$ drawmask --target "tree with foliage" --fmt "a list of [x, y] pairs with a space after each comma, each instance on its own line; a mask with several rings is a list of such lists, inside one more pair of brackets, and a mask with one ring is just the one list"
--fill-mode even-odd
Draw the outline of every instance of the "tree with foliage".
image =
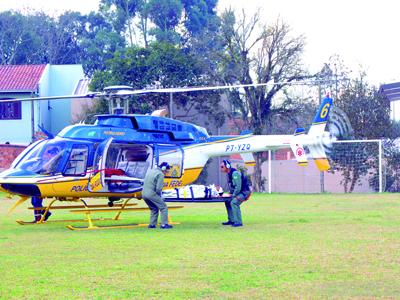
[[[256, 134], [271, 133], [271, 129], [267, 126], [269, 118], [275, 110], [279, 110], [281, 114], [294, 113], [287, 105], [294, 102], [288, 99], [280, 105], [273, 105], [273, 99], [284, 91], [294, 81], [309, 78], [302, 65], [301, 58], [305, 43], [303, 36], [291, 37], [289, 26], [279, 20], [270, 25], [260, 24], [260, 15], [257, 13], [248, 19], [243, 11], [241, 18], [237, 20], [235, 13], [231, 10], [226, 10], [222, 16], [222, 33], [226, 46], [225, 56], [222, 62], [220, 73], [222, 80], [228, 84], [239, 83], [243, 84], [270, 83], [268, 87], [250, 87], [230, 92], [229, 97], [234, 107], [241, 115], [243, 119]], [[265, 158], [260, 154], [256, 154], [255, 177], [253, 181], [253, 188], [257, 191], [262, 191], [261, 165]]]
[[[165, 87], [201, 86], [215, 84], [215, 73], [218, 63], [215, 58], [216, 50], [222, 51], [222, 46], [212, 41], [218, 34], [210, 34], [211, 30], [218, 31], [218, 18], [216, 14], [216, 1], [195, 0], [185, 1], [174, 0], [154, 1], [150, 0], [137, 2], [136, 10], [121, 12], [126, 18], [120, 18], [125, 25], [119, 27], [127, 29], [128, 23], [128, 16], [131, 23], [136, 23], [136, 28], [143, 30], [139, 16], [144, 16], [152, 23], [146, 26], [148, 32], [142, 32], [143, 37], [152, 34], [156, 41], [148, 41], [143, 45], [137, 45], [116, 51], [106, 65], [108, 67], [100, 70], [93, 75], [92, 88], [99, 89], [111, 84], [129, 84], [138, 89], [153, 87]], [[179, 114], [173, 116], [185, 119], [192, 115], [193, 110], [210, 113], [222, 123], [223, 115], [217, 110], [219, 99], [219, 93], [209, 91], [173, 95], [173, 101], [179, 108]], [[147, 112], [158, 107], [167, 105], [170, 100], [170, 95], [142, 95], [134, 101], [135, 112]], [[105, 15], [115, 13], [119, 10], [124, 10], [123, 4], [134, 2], [130, 1], [118, 1], [104, 0], [102, 10]]]
[[217, 31], [219, 24], [219, 19], [216, 14], [217, 0], [181, 0], [185, 10], [184, 23], [185, 28], [191, 36], [201, 35], [205, 30], [213, 32]]
[[97, 70], [106, 70], [105, 62], [113, 57], [114, 52], [125, 47], [125, 41], [123, 37], [114, 31], [112, 26], [102, 14], [92, 12], [88, 15], [82, 15], [78, 12], [66, 12], [56, 19], [52, 18], [41, 12], [37, 12], [24, 15], [18, 12], [7, 11], [0, 13], [0, 63], [5, 64], [82, 64], [86, 74], [90, 76]]
[[136, 44], [135, 17], [137, 17], [144, 8], [146, 4], [147, 0], [100, 0], [100, 11], [112, 25], [115, 32], [122, 36], [127, 38], [131, 47]]
[[183, 6], [181, 0], [150, 0], [148, 4], [148, 15], [151, 20], [156, 26], [152, 29], [151, 28], [150, 34], [155, 36], [155, 37], [158, 42], [162, 42], [174, 44], [179, 44], [180, 40], [180, 36], [176, 30], [177, 27], [180, 22], [183, 10]]
[[83, 26], [85, 18], [78, 13], [68, 12], [60, 16], [57, 20], [52, 18], [41, 12], [24, 15], [18, 12], [7, 11], [0, 14], [0, 58], [2, 64], [44, 64], [48, 63], [55, 64], [75, 64], [81, 62], [80, 36], [84, 30]]
[[1, 64], [32, 64], [45, 63], [44, 49], [42, 36], [35, 30], [46, 24], [49, 18], [43, 14], [38, 14], [31, 16], [25, 16], [18, 12], [6, 11], [0, 13], [0, 56]]
[[124, 38], [118, 33], [113, 30], [113, 27], [102, 14], [91, 12], [85, 19], [83, 23], [83, 32], [81, 33], [79, 45], [81, 50], [82, 64], [86, 74], [90, 77], [97, 71], [97, 72], [106, 70], [106, 62], [113, 58], [115, 52], [124, 49], [126, 45]]
[[[123, 51], [117, 51], [112, 59], [107, 61], [107, 71], [95, 72], [91, 85], [93, 90], [100, 90], [108, 85], [115, 85], [122, 84], [129, 85], [137, 89], [159, 87], [194, 86], [203, 85], [202, 78], [202, 73], [200, 69], [196, 67], [196, 59], [189, 54], [175, 46], [167, 43], [151, 43], [148, 48], [138, 47], [133, 47], [127, 48]], [[180, 107], [188, 109], [194, 105], [201, 112], [213, 112], [218, 104], [219, 98], [219, 94], [205, 91], [198, 93], [183, 93], [174, 94], [174, 100]], [[168, 105], [170, 98], [170, 94], [147, 94], [133, 97], [131, 112], [138, 113], [148, 113], [160, 107]]]

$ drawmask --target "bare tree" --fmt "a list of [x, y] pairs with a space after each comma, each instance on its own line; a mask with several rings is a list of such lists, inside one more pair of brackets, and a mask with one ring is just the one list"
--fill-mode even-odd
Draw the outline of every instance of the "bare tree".
[[[236, 21], [236, 16], [232, 10], [226, 10], [222, 16], [223, 24], [223, 33], [226, 43], [226, 54], [221, 73], [224, 81], [231, 84], [236, 83], [248, 84], [261, 83], [272, 83], [266, 87], [246, 87], [243, 91], [237, 90], [231, 92], [230, 97], [234, 108], [241, 113], [242, 117], [255, 134], [264, 134], [268, 132], [267, 127], [268, 118], [273, 109], [271, 101], [293, 81], [309, 78], [302, 65], [301, 58], [305, 43], [304, 36], [291, 37], [290, 27], [279, 19], [270, 25], [260, 23], [260, 16], [258, 12], [249, 19], [243, 10], [240, 20]], [[262, 191], [261, 164], [266, 158], [257, 153], [256, 157], [255, 177], [253, 181], [253, 188], [257, 191]], [[282, 106], [277, 108], [282, 110]]]

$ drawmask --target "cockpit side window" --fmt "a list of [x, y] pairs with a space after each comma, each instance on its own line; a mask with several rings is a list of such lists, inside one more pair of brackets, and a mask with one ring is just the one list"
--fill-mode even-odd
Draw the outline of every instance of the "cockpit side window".
[[87, 165], [88, 157], [88, 146], [86, 145], [73, 145], [72, 149], [65, 168], [63, 174], [63, 175], [72, 176], [85, 176], [86, 174]]
[[24, 170], [38, 174], [43, 175], [53, 175], [61, 172], [64, 164], [64, 155], [67, 150], [67, 146], [65, 142], [58, 141], [54, 140], [48, 140], [41, 143], [35, 144], [32, 149], [27, 152], [19, 162], [15, 164], [15, 168]]

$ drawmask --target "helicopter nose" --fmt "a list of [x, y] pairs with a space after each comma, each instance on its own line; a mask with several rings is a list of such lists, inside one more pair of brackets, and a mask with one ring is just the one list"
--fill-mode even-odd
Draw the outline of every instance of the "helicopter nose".
[[0, 185], [0, 189], [1, 189], [9, 193], [33, 197], [31, 196], [41, 196], [39, 188], [35, 185], [31, 184], [18, 184], [8, 183], [4, 183]]

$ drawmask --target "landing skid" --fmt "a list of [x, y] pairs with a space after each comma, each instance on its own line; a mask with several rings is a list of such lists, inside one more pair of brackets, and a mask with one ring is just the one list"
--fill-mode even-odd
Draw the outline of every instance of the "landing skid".
[[[85, 219], [62, 219], [58, 220], [50, 220], [41, 222], [31, 221], [16, 220], [17, 223], [21, 225], [38, 225], [52, 223], [56, 223], [75, 222], [86, 222], [89, 220]], [[98, 218], [96, 219], [92, 219], [92, 221], [110, 221], [115, 219], [113, 218]]]
[[[88, 230], [92, 230], [111, 229], [130, 228], [145, 227], [149, 226], [148, 225], [148, 224], [139, 223], [137, 224], [123, 224], [117, 225], [119, 224], [113, 225], [106, 225], [78, 226], [67, 225], [66, 227], [71, 230], [81, 231]], [[179, 224], [181, 223], [169, 221], [169, 224], [174, 225]]]
[[112, 229], [119, 228], [117, 229], [124, 228], [130, 228], [143, 227], [148, 225], [146, 224], [121, 224], [119, 225], [102, 225], [82, 226], [77, 226], [67, 225], [66, 227], [71, 230], [81, 231], [88, 230], [93, 230], [108, 229]]
[[[55, 199], [50, 202], [48, 206], [44, 207], [30, 207], [29, 209], [43, 212], [40, 220], [36, 222], [30, 221], [16, 220], [17, 223], [21, 225], [35, 225], [53, 223], [66, 222], [70, 223], [75, 222], [87, 222], [87, 226], [79, 226], [67, 225], [66, 227], [71, 230], [89, 230], [121, 228], [126, 228], [147, 227], [148, 224], [137, 223], [131, 224], [123, 224], [101, 225], [94, 224], [95, 221], [119, 221], [121, 220], [120, 216], [122, 212], [133, 211], [149, 211], [148, 207], [144, 207], [132, 208], [132, 206], [136, 206], [138, 203], [128, 203], [132, 198], [126, 199], [123, 203], [115, 205], [111, 207], [107, 205], [87, 205], [83, 199], [75, 198], [76, 199], [67, 200]], [[44, 221], [44, 216], [51, 210], [63, 210], [67, 209], [72, 213], [84, 214], [83, 219], [53, 220], [55, 219]], [[83, 202], [79, 205], [52, 206], [56, 201], [60, 201]], [[104, 213], [116, 212], [115, 213], [114, 217], [98, 218], [92, 218], [93, 214]], [[167, 209], [172, 210], [183, 208], [183, 206], [171, 206]], [[169, 224], [180, 224], [173, 222], [169, 217]]]
[[[103, 221], [120, 220], [120, 215], [123, 210], [129, 207], [136, 206], [138, 203], [127, 203], [134, 198], [125, 199], [124, 203], [118, 204], [114, 204], [115, 209], [119, 209], [119, 212], [112, 218], [109, 217], [105, 218], [99, 218], [91, 219], [90, 215], [83, 219], [65, 219], [55, 220], [53, 219], [45, 221], [44, 219], [46, 214], [51, 210], [70, 210], [70, 212], [84, 211], [88, 211], [92, 209], [108, 209], [111, 207], [109, 205], [97, 204], [91, 205], [87, 205], [83, 199], [77, 198], [68, 200], [62, 199], [55, 199], [50, 202], [49, 205], [42, 207], [29, 207], [28, 209], [32, 210], [36, 210], [43, 211], [42, 215], [40, 220], [36, 221], [30, 221], [16, 220], [17, 223], [21, 225], [35, 225], [52, 223], [69, 222], [82, 222]], [[52, 206], [56, 201], [65, 202], [81, 202], [81, 205], [74, 205]]]
[[[115, 208], [97, 209], [75, 210], [74, 213], [82, 213], [86, 215], [88, 224], [87, 226], [77, 226], [67, 225], [66, 227], [71, 230], [90, 230], [107, 229], [126, 228], [147, 227], [148, 224], [137, 223], [133, 224], [109, 225], [95, 225], [93, 221], [97, 220], [91, 218], [91, 213], [110, 212], [117, 212], [117, 218], [115, 217], [111, 220], [115, 221], [119, 221], [119, 216], [122, 211], [146, 211], [150, 209], [146, 207], [140, 207], [138, 208]], [[167, 210], [173, 210], [183, 208], [183, 206], [170, 206]], [[180, 224], [172, 221], [170, 214], [169, 213], [168, 220], [168, 224]]]

